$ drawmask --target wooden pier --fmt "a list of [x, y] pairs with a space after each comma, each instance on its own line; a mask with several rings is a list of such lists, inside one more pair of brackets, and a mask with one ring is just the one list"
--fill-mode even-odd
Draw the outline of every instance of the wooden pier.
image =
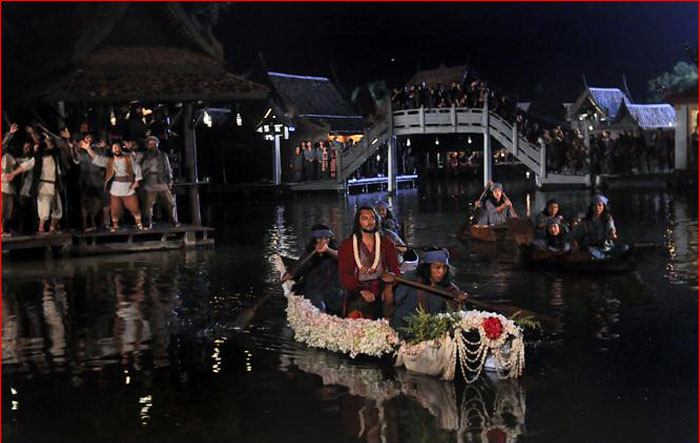
[[2, 238], [2, 252], [3, 256], [39, 254], [44, 253], [46, 257], [102, 255], [138, 252], [183, 249], [214, 245], [213, 228], [190, 225], [181, 225], [177, 227], [166, 225], [156, 225], [152, 228], [147, 230], [140, 230], [134, 227], [121, 228], [115, 232], [105, 231], [49, 233], [26, 236], [11, 236]]

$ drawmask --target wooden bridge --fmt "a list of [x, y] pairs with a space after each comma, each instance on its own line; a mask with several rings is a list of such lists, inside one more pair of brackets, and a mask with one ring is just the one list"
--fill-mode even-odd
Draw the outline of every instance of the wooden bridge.
[[402, 136], [440, 134], [482, 134], [484, 141], [483, 151], [484, 167], [483, 180], [485, 185], [491, 179], [493, 159], [491, 145], [493, 138], [524, 165], [536, 174], [536, 182], [539, 187], [553, 185], [574, 185], [587, 186], [590, 182], [590, 175], [556, 174], [548, 172], [546, 168], [546, 148], [530, 143], [518, 130], [517, 125], [512, 124], [493, 112], [489, 111], [487, 102], [483, 108], [442, 108], [428, 109], [424, 108], [394, 111], [388, 108], [383, 118], [365, 132], [363, 139], [351, 148], [341, 150], [338, 155], [338, 172], [335, 183], [327, 181], [295, 184], [292, 189], [299, 190], [326, 189], [347, 189], [346, 184], [349, 177], [381, 147], [388, 143], [388, 163], [387, 167], [388, 191], [392, 194], [396, 189], [396, 138]]

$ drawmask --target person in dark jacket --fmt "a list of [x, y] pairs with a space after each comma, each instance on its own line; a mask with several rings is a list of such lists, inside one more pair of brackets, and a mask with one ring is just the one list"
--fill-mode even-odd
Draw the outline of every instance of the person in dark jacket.
[[[430, 315], [457, 309], [457, 305], [443, 297], [424, 290], [403, 284], [398, 284], [395, 290], [395, 311], [391, 323], [394, 330], [407, 326], [406, 318], [416, 314], [419, 308]], [[449, 261], [449, 252], [443, 249], [426, 252], [421, 258], [421, 262], [412, 279], [418, 282], [455, 293], [458, 300], [466, 300], [466, 294], [460, 291], [451, 281]]]
[[294, 289], [302, 293], [316, 307], [321, 311], [333, 315], [341, 315], [343, 291], [338, 272], [338, 249], [335, 243], [332, 230], [327, 225], [317, 224], [311, 228], [311, 238], [305, 249], [307, 255], [314, 252], [314, 256], [305, 264], [301, 268], [296, 270], [295, 276], [288, 272], [283, 277], [283, 282], [295, 277], [297, 283]]

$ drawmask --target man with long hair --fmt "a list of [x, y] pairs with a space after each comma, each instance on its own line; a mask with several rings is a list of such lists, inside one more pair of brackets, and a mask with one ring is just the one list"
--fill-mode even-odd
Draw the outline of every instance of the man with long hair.
[[341, 282], [346, 292], [343, 312], [347, 317], [376, 319], [381, 317], [390, 318], [393, 310], [393, 287], [380, 281], [383, 273], [401, 274], [395, 246], [393, 242], [382, 235], [378, 225], [379, 218], [373, 207], [363, 206], [358, 209], [355, 215], [352, 235], [341, 244], [339, 251], [338, 263]]

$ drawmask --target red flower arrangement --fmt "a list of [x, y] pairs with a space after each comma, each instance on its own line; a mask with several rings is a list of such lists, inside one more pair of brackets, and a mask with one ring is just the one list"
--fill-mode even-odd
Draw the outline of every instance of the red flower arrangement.
[[504, 328], [501, 322], [498, 318], [494, 317], [488, 317], [483, 320], [482, 326], [487, 337], [492, 340], [498, 339], [504, 332]]

